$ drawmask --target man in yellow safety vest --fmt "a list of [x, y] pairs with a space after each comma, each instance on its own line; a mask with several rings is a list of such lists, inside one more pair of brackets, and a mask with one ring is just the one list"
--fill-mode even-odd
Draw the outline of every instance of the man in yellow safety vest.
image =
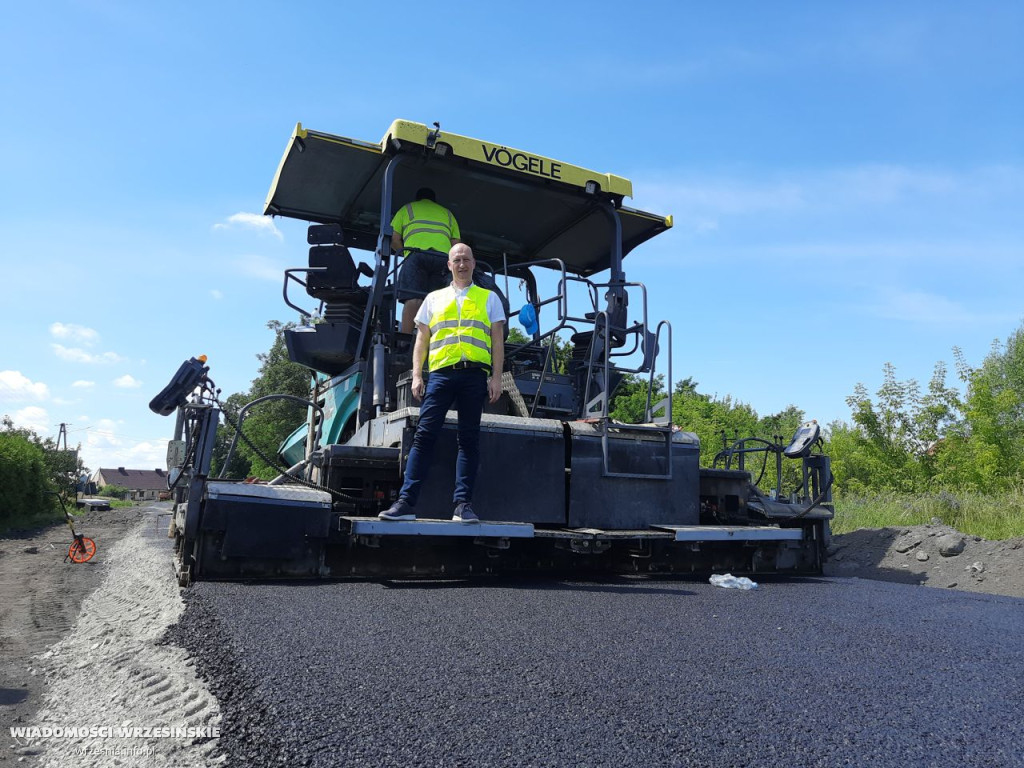
[[[378, 516], [383, 520], [414, 520], [416, 503], [429, 467], [434, 444], [444, 424], [446, 412], [454, 406], [458, 414], [458, 447], [453, 520], [465, 523], [480, 522], [470, 505], [478, 466], [480, 421], [485, 399], [496, 403], [501, 393], [505, 313], [497, 294], [473, 284], [474, 256], [469, 246], [460, 243], [451, 248], [447, 265], [452, 274], [451, 285], [428, 295], [416, 315], [417, 334], [413, 352], [412, 394], [422, 401], [417, 428], [405, 468], [405, 479], [396, 502]], [[429, 379], [425, 386], [422, 370], [425, 359], [429, 368]]]
[[434, 191], [426, 186], [418, 190], [414, 201], [402, 206], [395, 214], [391, 223], [393, 230], [391, 242], [393, 252], [400, 256], [406, 249], [416, 249], [406, 255], [397, 278], [397, 299], [404, 302], [401, 329], [402, 333], [413, 333], [414, 320], [426, 293], [444, 287], [448, 281], [445, 273], [446, 255], [452, 246], [461, 242], [458, 222], [449, 210], [437, 203]]

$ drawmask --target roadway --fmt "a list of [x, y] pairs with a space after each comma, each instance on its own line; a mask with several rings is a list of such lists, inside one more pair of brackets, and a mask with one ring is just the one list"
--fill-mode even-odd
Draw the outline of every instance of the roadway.
[[200, 657], [196, 667], [207, 680], [222, 709], [221, 745], [233, 765], [398, 766], [917, 766], [1024, 766], [1024, 600], [857, 579], [766, 580], [753, 592], [715, 588], [705, 581], [625, 579], [596, 582], [505, 580], [291, 584], [199, 583], [186, 592], [188, 607], [172, 636]]

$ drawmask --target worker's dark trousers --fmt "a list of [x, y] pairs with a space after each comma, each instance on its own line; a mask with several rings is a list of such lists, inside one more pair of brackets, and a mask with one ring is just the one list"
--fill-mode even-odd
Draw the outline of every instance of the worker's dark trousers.
[[487, 397], [487, 374], [481, 367], [459, 370], [441, 370], [431, 372], [428, 378], [417, 429], [406, 465], [404, 483], [399, 495], [414, 507], [429, 469], [434, 446], [443, 426], [446, 412], [455, 406], [458, 414], [458, 455], [456, 465], [456, 478], [453, 499], [455, 503], [471, 501], [479, 462], [479, 430], [482, 410]]

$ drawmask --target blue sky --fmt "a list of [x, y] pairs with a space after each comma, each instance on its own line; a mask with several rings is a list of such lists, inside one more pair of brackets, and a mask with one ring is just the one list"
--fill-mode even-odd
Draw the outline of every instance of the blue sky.
[[22, 3], [5, 10], [0, 30], [0, 147], [0, 259], [5, 288], [0, 308], [0, 412], [51, 437], [65, 421], [88, 466], [159, 467], [173, 424], [146, 407], [184, 358], [204, 352], [225, 395], [246, 389], [272, 339], [266, 321], [295, 319], [281, 301], [282, 269], [306, 264], [303, 224], [262, 219], [258, 215], [293, 124], [373, 141], [399, 116], [633, 179], [635, 207], [675, 216], [675, 228], [627, 258], [627, 275], [649, 286], [652, 316], [672, 321], [675, 379], [692, 376], [703, 392], [740, 399], [766, 415], [794, 404], [823, 422], [850, 417], [845, 398], [859, 381], [877, 390], [885, 361], [925, 385], [937, 360], [951, 362], [954, 345], [975, 365], [1024, 319], [1024, 7], [1019, 2], [523, 3], [508, 5], [445, 3], [139, 3], [102, 1]]

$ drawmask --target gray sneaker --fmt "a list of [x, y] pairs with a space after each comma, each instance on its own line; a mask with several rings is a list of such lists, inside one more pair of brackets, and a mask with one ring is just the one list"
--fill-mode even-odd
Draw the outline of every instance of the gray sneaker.
[[479, 517], [474, 512], [469, 502], [461, 502], [456, 505], [452, 520], [456, 522], [469, 523], [480, 523]]
[[404, 499], [400, 498], [389, 508], [381, 512], [378, 516], [379, 520], [396, 521], [411, 521], [417, 519], [412, 506]]

